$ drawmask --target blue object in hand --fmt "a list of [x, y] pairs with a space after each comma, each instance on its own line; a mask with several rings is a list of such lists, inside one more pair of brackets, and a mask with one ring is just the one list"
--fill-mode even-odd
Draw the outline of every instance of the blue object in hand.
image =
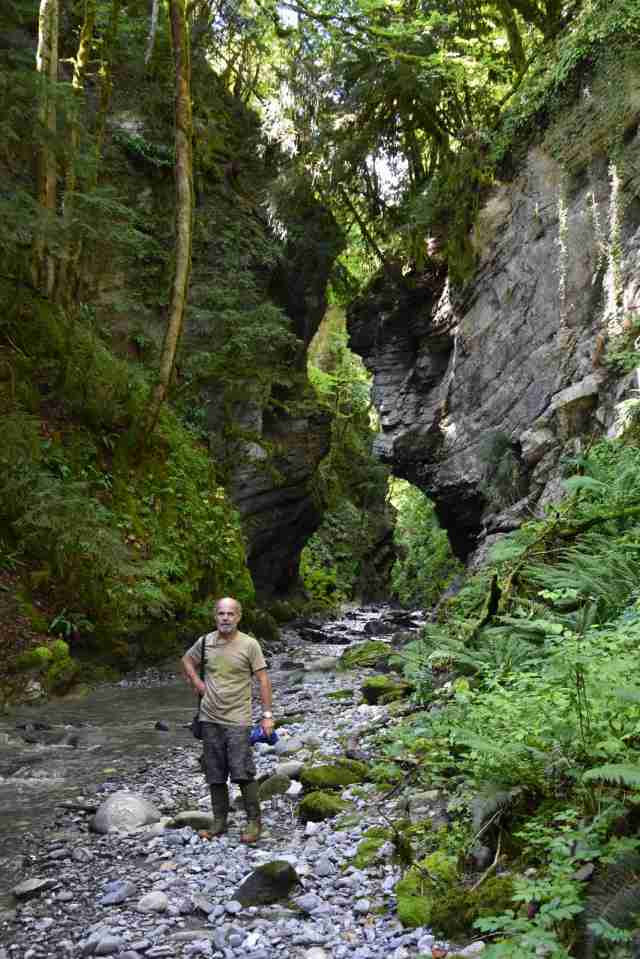
[[253, 747], [257, 743], [265, 743], [269, 745], [274, 745], [278, 740], [278, 736], [274, 730], [268, 737], [265, 733], [261, 725], [259, 724], [252, 728], [250, 735], [250, 742]]

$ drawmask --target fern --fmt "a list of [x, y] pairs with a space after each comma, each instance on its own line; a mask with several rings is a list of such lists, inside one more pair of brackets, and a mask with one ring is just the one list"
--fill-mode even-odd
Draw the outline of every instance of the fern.
[[583, 914], [584, 930], [584, 959], [591, 959], [595, 956], [602, 929], [609, 927], [616, 929], [635, 927], [637, 915], [640, 911], [640, 854], [636, 852], [628, 852], [615, 863], [603, 866], [601, 871], [590, 887]]
[[491, 782], [483, 784], [482, 791], [472, 800], [470, 806], [472, 815], [473, 829], [477, 834], [493, 817], [500, 818], [512, 809], [515, 802], [522, 793], [522, 789], [518, 787], [507, 789], [501, 784]]
[[608, 764], [592, 768], [584, 773], [583, 780], [588, 782], [596, 780], [600, 780], [608, 782], [614, 785], [619, 785], [628, 788], [640, 788], [640, 765], [636, 765], [620, 763], [621, 764]]

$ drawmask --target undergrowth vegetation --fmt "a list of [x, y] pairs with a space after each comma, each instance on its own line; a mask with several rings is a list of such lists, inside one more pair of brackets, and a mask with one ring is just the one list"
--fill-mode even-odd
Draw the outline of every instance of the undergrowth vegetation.
[[336, 608], [340, 603], [362, 597], [370, 599], [384, 595], [393, 558], [391, 543], [393, 513], [387, 502], [388, 471], [372, 455], [373, 428], [369, 378], [360, 360], [348, 349], [343, 312], [335, 308], [328, 315], [310, 357], [309, 374], [319, 406], [331, 416], [331, 447], [319, 470], [317, 495], [326, 506], [322, 525], [303, 550], [300, 569], [303, 585], [312, 602], [323, 609]]
[[[513, 887], [512, 901], [490, 914], [478, 912], [467, 921], [466, 935], [489, 934], [488, 959], [585, 956], [629, 956], [639, 908], [636, 864], [640, 853], [640, 685], [637, 681], [637, 653], [640, 629], [640, 450], [620, 441], [601, 441], [567, 467], [567, 496], [545, 519], [531, 522], [495, 545], [488, 568], [468, 579], [459, 593], [441, 604], [438, 622], [424, 628], [422, 637], [401, 651], [401, 661], [419, 699], [413, 718], [380, 739], [385, 762], [416, 770], [420, 780], [447, 793], [451, 827], [426, 843], [429, 850], [438, 844], [458, 865], [454, 882], [476, 891], [493, 875], [510, 877]], [[445, 916], [437, 934], [461, 934]], [[481, 846], [486, 850], [482, 869], [474, 858]], [[417, 857], [426, 840], [417, 836], [413, 857]]]
[[4, 440], [0, 452], [0, 536], [3, 568], [25, 569], [25, 589], [42, 592], [73, 639], [94, 632], [104, 637], [135, 631], [148, 624], [177, 619], [207, 622], [210, 610], [200, 607], [205, 596], [231, 591], [246, 602], [254, 598], [238, 516], [227, 499], [207, 450], [167, 407], [153, 443], [140, 445], [139, 425], [149, 386], [141, 367], [114, 355], [94, 330], [70, 328], [68, 318], [54, 307], [22, 298], [2, 319], [3, 340], [12, 345], [12, 376], [0, 382], [0, 412]]

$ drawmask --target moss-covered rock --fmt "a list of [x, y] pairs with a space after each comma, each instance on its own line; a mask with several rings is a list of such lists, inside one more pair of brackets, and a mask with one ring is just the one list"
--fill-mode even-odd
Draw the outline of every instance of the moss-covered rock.
[[385, 674], [373, 676], [366, 679], [361, 688], [363, 699], [369, 704], [385, 703], [395, 701], [404, 698], [411, 693], [413, 687], [409, 684], [401, 680], [393, 678]]
[[361, 668], [373, 668], [381, 659], [385, 659], [394, 654], [394, 650], [385, 642], [378, 640], [370, 640], [362, 643], [345, 651], [340, 658], [338, 664], [338, 670], [344, 671]]
[[436, 935], [454, 939], [466, 936], [473, 932], [476, 919], [501, 913], [510, 906], [513, 891], [511, 878], [505, 877], [494, 877], [484, 882], [475, 890], [471, 890], [464, 885], [454, 860], [439, 850], [408, 870], [405, 876], [396, 884], [395, 891], [397, 899], [398, 917], [405, 926], [413, 927], [428, 925]]
[[350, 804], [342, 800], [333, 794], [317, 790], [307, 794], [299, 804], [299, 815], [303, 821], [309, 821], [318, 822], [326, 820], [346, 811]]
[[19, 655], [15, 661], [15, 668], [19, 671], [42, 670], [46, 669], [53, 660], [53, 654], [48, 646], [38, 646]]
[[343, 760], [330, 764], [303, 767], [300, 776], [300, 780], [307, 789], [340, 789], [356, 783], [362, 783], [367, 779], [368, 769], [366, 764], [351, 760]]
[[69, 658], [69, 647], [68, 643], [61, 639], [56, 639], [49, 647], [54, 660], [59, 660]]
[[291, 785], [292, 780], [289, 776], [277, 773], [270, 776], [259, 785], [259, 795], [260, 801], [264, 801], [269, 800], [276, 796], [285, 794]]
[[51, 693], [59, 693], [67, 691], [78, 675], [80, 670], [80, 664], [74, 659], [68, 656], [54, 660], [43, 675], [43, 683], [47, 691]]
[[329, 699], [339, 701], [345, 700], [349, 700], [353, 698], [353, 690], [349, 689], [341, 689], [326, 694], [326, 698]]
[[267, 905], [288, 897], [299, 881], [298, 875], [292, 865], [284, 860], [276, 860], [260, 866], [243, 881], [236, 891], [233, 897], [244, 906]]
[[352, 861], [353, 865], [359, 869], [363, 869], [375, 862], [381, 849], [384, 845], [391, 837], [391, 830], [384, 827], [376, 826], [367, 830], [358, 846], [357, 852]]

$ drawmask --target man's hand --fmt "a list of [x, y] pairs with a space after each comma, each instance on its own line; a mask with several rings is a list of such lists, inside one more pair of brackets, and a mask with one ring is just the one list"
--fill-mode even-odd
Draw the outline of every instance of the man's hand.
[[274, 722], [272, 718], [267, 717], [263, 717], [261, 721], [261, 726], [266, 736], [270, 736], [274, 730]]
[[192, 684], [194, 689], [200, 696], [204, 696], [206, 691], [206, 687], [204, 682], [199, 677], [195, 677]]

